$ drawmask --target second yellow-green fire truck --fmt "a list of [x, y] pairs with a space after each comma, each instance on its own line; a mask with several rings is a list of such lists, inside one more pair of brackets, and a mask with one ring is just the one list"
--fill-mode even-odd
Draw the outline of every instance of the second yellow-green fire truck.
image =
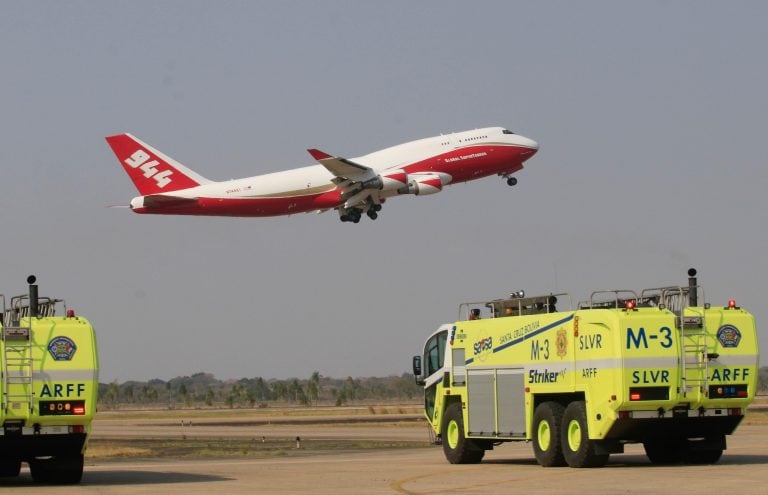
[[600, 467], [607, 462], [610, 454], [623, 452], [626, 443], [642, 443], [652, 464], [684, 462], [700, 464], [717, 462], [726, 448], [726, 436], [734, 432], [754, 397], [758, 379], [758, 345], [754, 317], [731, 300], [721, 306], [699, 303], [696, 270], [690, 269], [688, 286], [668, 286], [636, 292], [624, 290], [598, 291], [574, 310], [566, 293], [526, 298], [522, 291], [506, 299], [461, 304], [459, 321], [439, 327], [427, 340], [422, 354], [414, 357], [414, 375], [425, 391], [425, 414], [450, 463], [477, 463], [492, 447], [506, 441], [531, 441], [536, 459], [543, 466]]
[[[28, 463], [32, 478], [38, 482], [56, 484], [71, 484], [81, 481], [85, 448], [95, 413], [98, 387], [98, 361], [94, 330], [89, 321], [67, 310], [63, 300], [39, 297], [34, 276], [29, 276], [29, 294], [12, 297], [8, 302], [1, 294], [2, 308], [0, 323], [0, 420], [0, 477], [19, 476], [22, 462]], [[57, 307], [63, 308], [63, 315], [55, 315]]]

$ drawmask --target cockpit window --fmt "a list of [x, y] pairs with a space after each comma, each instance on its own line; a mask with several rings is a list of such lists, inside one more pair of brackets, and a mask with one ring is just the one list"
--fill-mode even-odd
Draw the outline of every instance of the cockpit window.
[[506, 129], [503, 129], [502, 132], [504, 134], [514, 134], [513, 132]]

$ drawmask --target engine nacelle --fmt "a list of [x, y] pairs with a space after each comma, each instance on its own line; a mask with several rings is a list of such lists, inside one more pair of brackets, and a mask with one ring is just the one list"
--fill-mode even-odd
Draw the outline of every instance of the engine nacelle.
[[426, 195], [438, 193], [443, 190], [444, 180], [439, 174], [421, 174], [419, 175], [410, 175], [409, 178], [408, 185], [402, 188], [398, 189], [398, 193], [403, 194]]
[[408, 184], [408, 175], [402, 170], [389, 171], [384, 175], [378, 175], [375, 177], [361, 182], [363, 189], [375, 189], [385, 191], [397, 190], [404, 187]]

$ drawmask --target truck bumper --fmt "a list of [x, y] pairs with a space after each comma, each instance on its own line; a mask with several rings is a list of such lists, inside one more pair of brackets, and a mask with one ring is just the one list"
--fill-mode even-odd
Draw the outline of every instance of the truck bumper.
[[732, 434], [744, 416], [709, 417], [686, 417], [617, 419], [604, 438], [610, 439], [641, 442], [649, 438], [662, 436], [686, 438], [698, 438], [719, 436]]
[[23, 460], [40, 457], [80, 454], [88, 436], [84, 433], [66, 434], [30, 435], [0, 435], [0, 450], [3, 458], [11, 458]]

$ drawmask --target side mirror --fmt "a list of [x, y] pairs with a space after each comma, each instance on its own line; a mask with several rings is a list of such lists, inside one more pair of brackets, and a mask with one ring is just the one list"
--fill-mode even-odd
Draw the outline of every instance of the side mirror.
[[413, 357], [413, 372], [416, 383], [420, 385], [424, 383], [422, 379], [422, 367], [421, 356], [417, 355]]

